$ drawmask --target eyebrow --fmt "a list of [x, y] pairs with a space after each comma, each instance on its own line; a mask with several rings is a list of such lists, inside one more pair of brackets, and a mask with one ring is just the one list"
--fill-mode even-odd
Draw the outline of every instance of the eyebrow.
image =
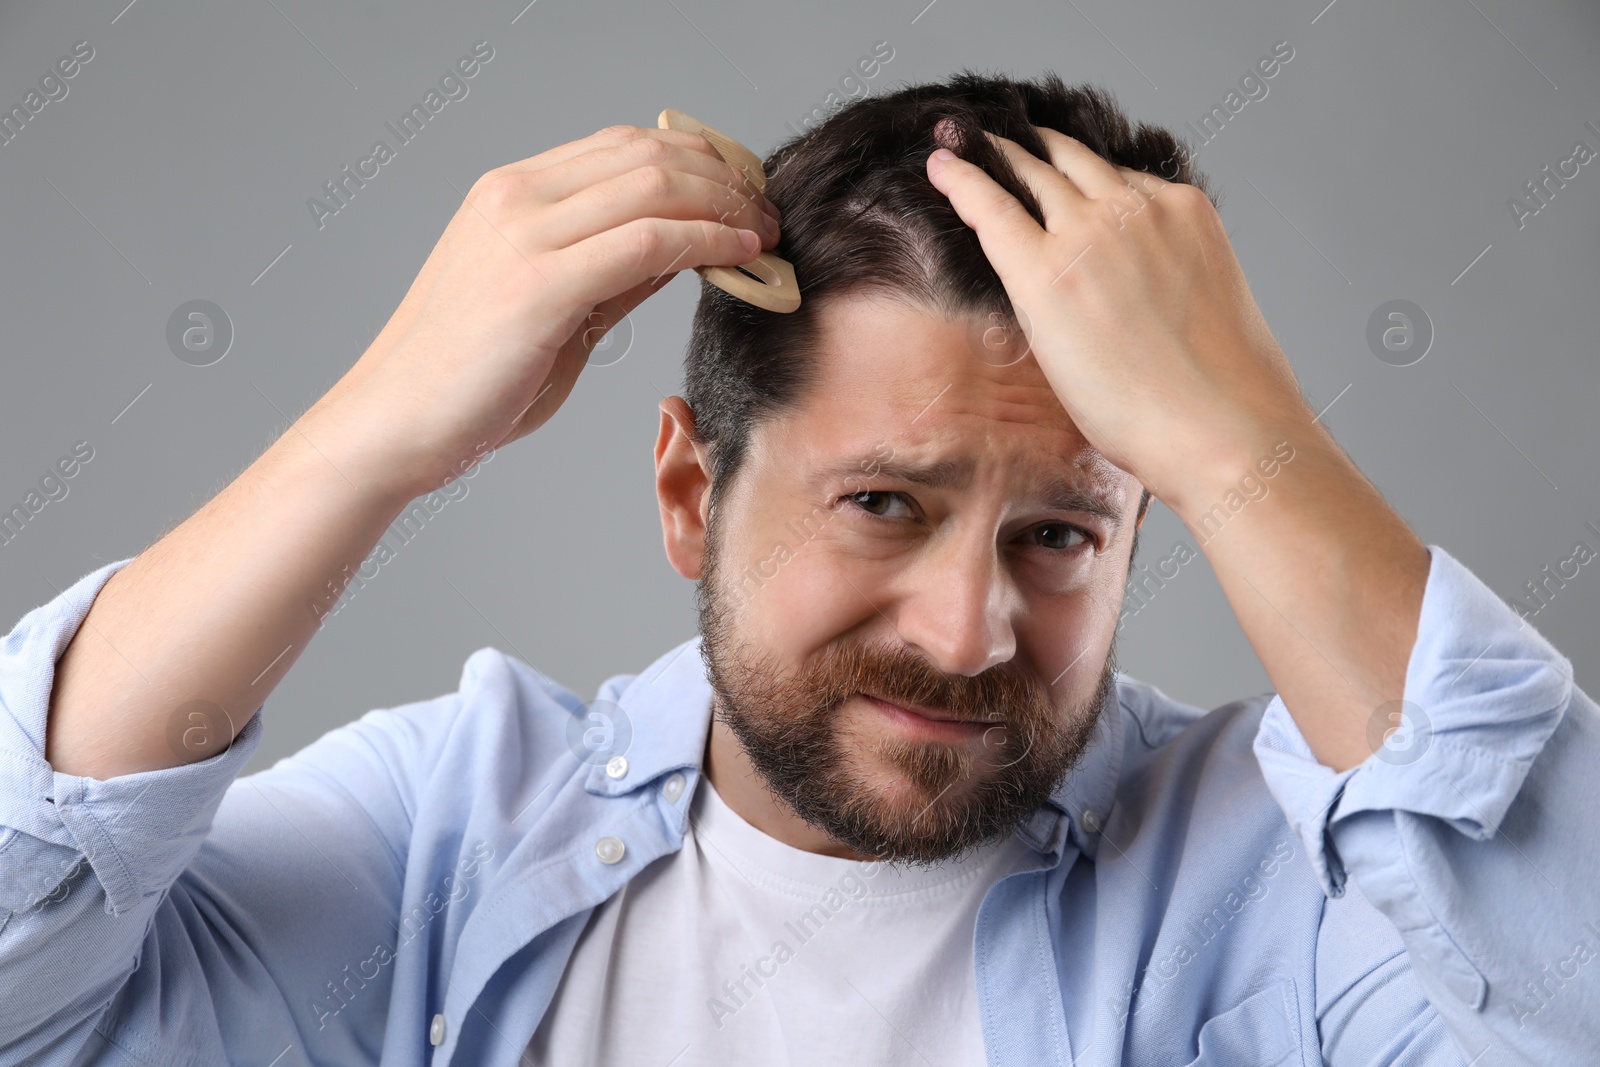
[[[975, 465], [971, 459], [946, 459], [917, 464], [883, 459], [873, 452], [853, 460], [846, 459], [819, 472], [817, 480], [885, 478], [933, 489], [964, 489], [970, 484]], [[1083, 484], [1057, 471], [1042, 477], [1036, 476], [1029, 481], [1026, 492], [1048, 509], [1097, 515], [1120, 529], [1124, 519], [1115, 504], [1113, 494], [1097, 484]]]

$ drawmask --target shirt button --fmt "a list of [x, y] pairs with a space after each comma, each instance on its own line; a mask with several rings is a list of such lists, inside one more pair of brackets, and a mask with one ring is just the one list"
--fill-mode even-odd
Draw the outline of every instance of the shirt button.
[[618, 755], [611, 758], [605, 765], [606, 773], [611, 779], [619, 779], [625, 776], [628, 770], [628, 762], [625, 756]]
[[429, 1040], [431, 1045], [438, 1046], [443, 1043], [445, 1036], [445, 1018], [443, 1014], [436, 1014], [432, 1020], [429, 1032]]
[[1085, 809], [1082, 814], [1081, 823], [1084, 829], [1090, 833], [1097, 833], [1101, 828], [1101, 822], [1099, 814], [1091, 809]]
[[685, 784], [684, 776], [680, 773], [674, 773], [663, 783], [662, 794], [669, 803], [675, 803], [682, 794]]
[[619, 862], [625, 854], [625, 844], [615, 836], [605, 836], [596, 841], [595, 852], [601, 862], [609, 865]]

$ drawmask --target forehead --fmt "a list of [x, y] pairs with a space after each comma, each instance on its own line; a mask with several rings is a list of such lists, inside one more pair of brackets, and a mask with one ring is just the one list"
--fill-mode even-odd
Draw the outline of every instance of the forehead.
[[1008, 470], [1022, 477], [1066, 473], [1085, 485], [1099, 486], [1120, 500], [1130, 478], [1091, 447], [1072, 422], [1034, 358], [1015, 358], [1016, 341], [998, 351], [985, 347], [984, 332], [993, 325], [979, 317], [952, 318], [884, 296], [853, 294], [834, 298], [819, 310], [820, 341], [815, 364], [815, 380], [796, 406], [770, 422], [762, 433], [774, 459], [814, 466], [855, 455], [883, 454], [885, 444], [903, 459], [954, 460], [979, 471]]

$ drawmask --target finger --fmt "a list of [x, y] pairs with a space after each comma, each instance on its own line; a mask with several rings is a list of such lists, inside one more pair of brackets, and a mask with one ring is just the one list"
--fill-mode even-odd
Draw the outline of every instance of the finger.
[[619, 124], [598, 131], [586, 137], [559, 145], [531, 157], [508, 164], [501, 169], [521, 172], [542, 170], [571, 158], [600, 148], [615, 147], [648, 138], [676, 145], [717, 159], [721, 158], [706, 139], [700, 135], [675, 130]]
[[986, 257], [1001, 277], [1022, 277], [1030, 263], [1036, 261], [1037, 247], [1045, 232], [1021, 204], [979, 167], [952, 154], [949, 159], [940, 159], [935, 151], [926, 162], [930, 182], [945, 195], [960, 218], [976, 232]]
[[[762, 188], [750, 179], [742, 169], [725, 159], [705, 136], [692, 132], [662, 128], [618, 126], [609, 128], [570, 146], [561, 146], [536, 158], [552, 157], [548, 164], [527, 168], [531, 172], [543, 172], [545, 178], [556, 178], [557, 199], [564, 198], [582, 186], [585, 171], [594, 171], [598, 161], [592, 158], [568, 176], [564, 165], [609, 149], [609, 159], [634, 159], [636, 167], [650, 165], [672, 165], [728, 184], [739, 195], [751, 200], [776, 218], [777, 207], [765, 198]], [[572, 151], [578, 144], [597, 142], [586, 151]], [[595, 172], [588, 182], [594, 183], [610, 175]], [[557, 178], [558, 168], [563, 176]]]
[[[565, 199], [584, 189], [626, 172], [653, 166], [673, 168], [730, 186], [737, 194], [760, 204], [765, 201], [764, 195], [746, 177], [743, 171], [714, 154], [708, 154], [660, 139], [638, 138], [621, 144], [604, 146], [569, 158], [560, 163], [537, 171], [538, 177], [530, 183], [543, 202], [553, 202]], [[694, 135], [703, 144], [708, 144], [704, 139]]]
[[738, 228], [703, 219], [638, 218], [598, 233], [550, 255], [555, 270], [544, 272], [553, 279], [563, 303], [587, 309], [647, 282], [653, 283], [679, 270], [704, 265], [731, 266], [750, 262], [759, 254], [742, 244]]
[[559, 249], [642, 217], [684, 220], [702, 219], [757, 232], [764, 248], [777, 244], [776, 232], [767, 232], [768, 219], [757, 205], [718, 181], [668, 168], [649, 168], [625, 172], [575, 194], [541, 217], [540, 243]]
[[1093, 198], [1128, 197], [1129, 183], [1117, 168], [1081, 142], [1049, 127], [1034, 127], [1045, 142], [1053, 166], [1068, 177], [1087, 196]]
[[1087, 199], [1078, 188], [1048, 161], [1043, 160], [1008, 138], [984, 131], [993, 144], [1005, 155], [1015, 171], [1028, 185], [1039, 201], [1045, 218], [1045, 229], [1055, 232], [1087, 203]]

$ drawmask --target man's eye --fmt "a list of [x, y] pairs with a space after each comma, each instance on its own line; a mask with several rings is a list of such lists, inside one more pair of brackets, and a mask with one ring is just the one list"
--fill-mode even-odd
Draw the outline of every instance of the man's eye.
[[847, 496], [856, 506], [873, 515], [881, 517], [889, 517], [889, 512], [897, 504], [905, 509], [906, 505], [900, 493], [884, 491], [862, 491]]
[[1034, 542], [1042, 547], [1055, 550], [1069, 549], [1091, 540], [1087, 532], [1080, 528], [1069, 524], [1057, 522], [1040, 525], [1033, 529]]

